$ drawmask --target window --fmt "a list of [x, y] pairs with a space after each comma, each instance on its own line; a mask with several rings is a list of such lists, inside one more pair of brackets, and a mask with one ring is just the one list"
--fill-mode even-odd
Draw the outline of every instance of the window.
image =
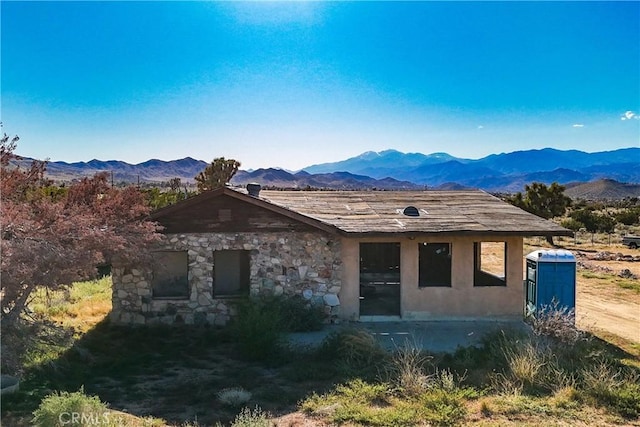
[[474, 286], [506, 286], [506, 259], [507, 247], [506, 242], [474, 242]]
[[443, 286], [447, 287], [451, 287], [451, 269], [452, 265], [451, 258], [451, 243], [421, 243], [419, 246], [419, 287]]
[[388, 283], [399, 284], [400, 280], [400, 243], [360, 243], [360, 267], [361, 281], [376, 283]]
[[153, 266], [152, 289], [152, 294], [154, 298], [189, 298], [188, 267], [188, 255], [186, 251], [160, 251], [153, 253]]
[[245, 250], [222, 250], [218, 251], [214, 251], [214, 261], [213, 276], [214, 274], [213, 292], [214, 296], [218, 297], [223, 296], [235, 296], [249, 293], [250, 281], [250, 252]]

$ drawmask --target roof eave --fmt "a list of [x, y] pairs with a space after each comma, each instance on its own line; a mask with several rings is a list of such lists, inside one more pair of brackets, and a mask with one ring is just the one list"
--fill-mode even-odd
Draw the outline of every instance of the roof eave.
[[556, 231], [525, 230], [509, 231], [495, 231], [491, 230], [487, 231], [465, 230], [433, 231], [406, 231], [384, 232], [379, 231], [361, 232], [349, 232], [343, 230], [344, 235], [348, 237], [406, 237], [410, 238], [444, 236], [442, 237], [467, 236], [471, 237], [476, 236], [510, 236], [533, 237], [562, 236], [569, 237], [573, 237], [574, 233], [568, 230], [564, 231], [560, 230]]

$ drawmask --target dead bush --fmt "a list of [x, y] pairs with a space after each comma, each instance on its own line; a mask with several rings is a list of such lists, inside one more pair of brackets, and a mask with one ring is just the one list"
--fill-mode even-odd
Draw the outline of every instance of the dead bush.
[[549, 337], [558, 341], [563, 344], [573, 345], [582, 340], [586, 339], [586, 334], [575, 327], [575, 310], [559, 306], [558, 302], [554, 300], [550, 305], [542, 307], [530, 320], [533, 332], [536, 336]]
[[406, 343], [405, 345], [398, 348], [393, 355], [386, 371], [387, 382], [391, 384], [402, 394], [408, 396], [417, 396], [424, 392], [429, 386], [434, 376], [426, 374], [426, 365], [431, 361], [432, 357], [421, 350], [418, 345]]

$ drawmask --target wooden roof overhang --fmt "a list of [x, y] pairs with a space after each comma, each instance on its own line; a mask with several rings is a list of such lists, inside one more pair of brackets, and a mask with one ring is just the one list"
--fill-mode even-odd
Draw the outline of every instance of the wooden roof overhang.
[[405, 231], [391, 232], [349, 232], [341, 231], [341, 234], [349, 237], [364, 238], [398, 237], [415, 238], [427, 238], [440, 237], [444, 238], [465, 236], [470, 237], [486, 238], [497, 237], [535, 237], [558, 236], [574, 237], [573, 232], [564, 233], [554, 232], [550, 232], [546, 233], [538, 231], [481, 231], [460, 230], [458, 231], [451, 231], [435, 232], [423, 231], [419, 232], [413, 231], [403, 232]]
[[226, 187], [222, 187], [214, 190], [204, 192], [198, 195], [169, 206], [153, 211], [150, 217], [155, 221], [161, 221], [162, 218], [180, 210], [188, 209], [193, 206], [221, 196], [228, 196], [258, 207], [266, 209], [275, 213], [318, 229], [333, 234], [337, 234], [341, 231], [333, 225], [325, 223], [322, 221], [296, 212], [289, 209], [249, 195]]

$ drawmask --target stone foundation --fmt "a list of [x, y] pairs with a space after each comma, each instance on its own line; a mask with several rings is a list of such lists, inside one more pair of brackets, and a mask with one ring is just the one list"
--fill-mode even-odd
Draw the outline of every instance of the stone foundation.
[[295, 232], [282, 233], [213, 233], [167, 234], [167, 244], [160, 250], [183, 250], [188, 252], [188, 277], [190, 292], [189, 298], [154, 298], [152, 293], [150, 268], [132, 268], [114, 267], [112, 271], [113, 279], [113, 306], [111, 317], [113, 322], [123, 324], [150, 324], [155, 323], [178, 324], [202, 324], [225, 325], [235, 313], [234, 303], [245, 298], [237, 297], [215, 298], [213, 292], [214, 250], [250, 250], [250, 297], [269, 295], [301, 296], [314, 305], [323, 305], [328, 321], [339, 318], [340, 310], [341, 273], [342, 269], [340, 239], [320, 232], [299, 233]]

